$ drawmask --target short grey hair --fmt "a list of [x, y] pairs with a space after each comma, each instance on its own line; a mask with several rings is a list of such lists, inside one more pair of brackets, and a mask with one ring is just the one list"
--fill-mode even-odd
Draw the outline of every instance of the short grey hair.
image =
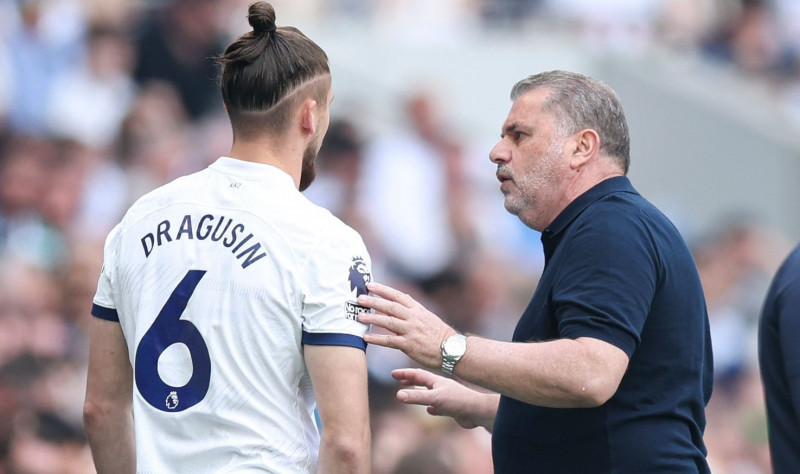
[[554, 70], [529, 76], [517, 82], [513, 87], [511, 93], [511, 100], [515, 101], [524, 94], [538, 88], [545, 88], [551, 91], [544, 105], [544, 110], [553, 112], [557, 118], [558, 131], [564, 136], [589, 128], [595, 130], [601, 139], [601, 152], [615, 159], [622, 168], [623, 172], [627, 173], [630, 162], [630, 140], [627, 122], [618, 96], [608, 85], [601, 81], [581, 74], [566, 71]]

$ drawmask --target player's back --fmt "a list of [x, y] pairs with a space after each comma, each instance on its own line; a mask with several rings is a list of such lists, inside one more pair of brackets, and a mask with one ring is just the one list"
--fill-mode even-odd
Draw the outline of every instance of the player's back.
[[105, 260], [117, 263], [108, 273], [115, 279], [113, 296], [134, 368], [134, 414], [139, 472], [222, 472], [258, 469], [270, 472], [303, 472], [315, 470], [319, 437], [313, 417], [314, 402], [310, 381], [303, 361], [301, 337], [314, 324], [303, 319], [303, 306], [315, 304], [307, 299], [308, 275], [319, 271], [315, 255], [326, 242], [352, 242], [354, 232], [325, 211], [313, 205], [298, 192], [289, 176], [276, 168], [224, 158], [204, 171], [179, 179], [143, 197], [130, 210], [110, 239], [116, 239], [115, 256]]

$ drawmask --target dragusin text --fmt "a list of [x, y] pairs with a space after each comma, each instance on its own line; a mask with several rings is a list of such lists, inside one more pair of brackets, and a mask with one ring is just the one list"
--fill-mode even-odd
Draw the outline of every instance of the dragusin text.
[[145, 258], [149, 257], [154, 248], [169, 242], [185, 239], [210, 240], [214, 242], [218, 242], [226, 248], [230, 248], [236, 259], [241, 260], [241, 268], [246, 268], [266, 256], [266, 252], [260, 251], [262, 246], [258, 241], [246, 246], [255, 236], [251, 233], [245, 235], [245, 226], [241, 223], [234, 223], [233, 219], [205, 213], [194, 225], [191, 215], [184, 215], [176, 232], [169, 219], [159, 223], [155, 231], [144, 235], [141, 240]]

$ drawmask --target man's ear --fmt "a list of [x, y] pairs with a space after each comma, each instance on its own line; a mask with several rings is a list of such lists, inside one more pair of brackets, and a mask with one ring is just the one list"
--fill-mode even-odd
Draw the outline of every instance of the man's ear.
[[300, 110], [300, 126], [305, 133], [312, 135], [316, 132], [319, 120], [318, 119], [319, 109], [316, 100], [308, 98], [302, 102]]
[[570, 167], [573, 169], [578, 169], [585, 165], [588, 161], [600, 151], [600, 138], [596, 131], [592, 129], [585, 129], [575, 134], [572, 138], [571, 145], [573, 148], [570, 155]]

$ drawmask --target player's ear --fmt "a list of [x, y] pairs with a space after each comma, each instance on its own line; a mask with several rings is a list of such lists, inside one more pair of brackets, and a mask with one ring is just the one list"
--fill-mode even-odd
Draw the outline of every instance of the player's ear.
[[300, 124], [303, 131], [311, 136], [316, 132], [318, 125], [318, 116], [320, 112], [316, 100], [309, 97], [302, 102], [300, 109]]
[[600, 146], [600, 138], [596, 131], [592, 129], [584, 129], [572, 136], [569, 142], [570, 146], [570, 167], [573, 169], [578, 169], [585, 165], [593, 156], [599, 152]]

